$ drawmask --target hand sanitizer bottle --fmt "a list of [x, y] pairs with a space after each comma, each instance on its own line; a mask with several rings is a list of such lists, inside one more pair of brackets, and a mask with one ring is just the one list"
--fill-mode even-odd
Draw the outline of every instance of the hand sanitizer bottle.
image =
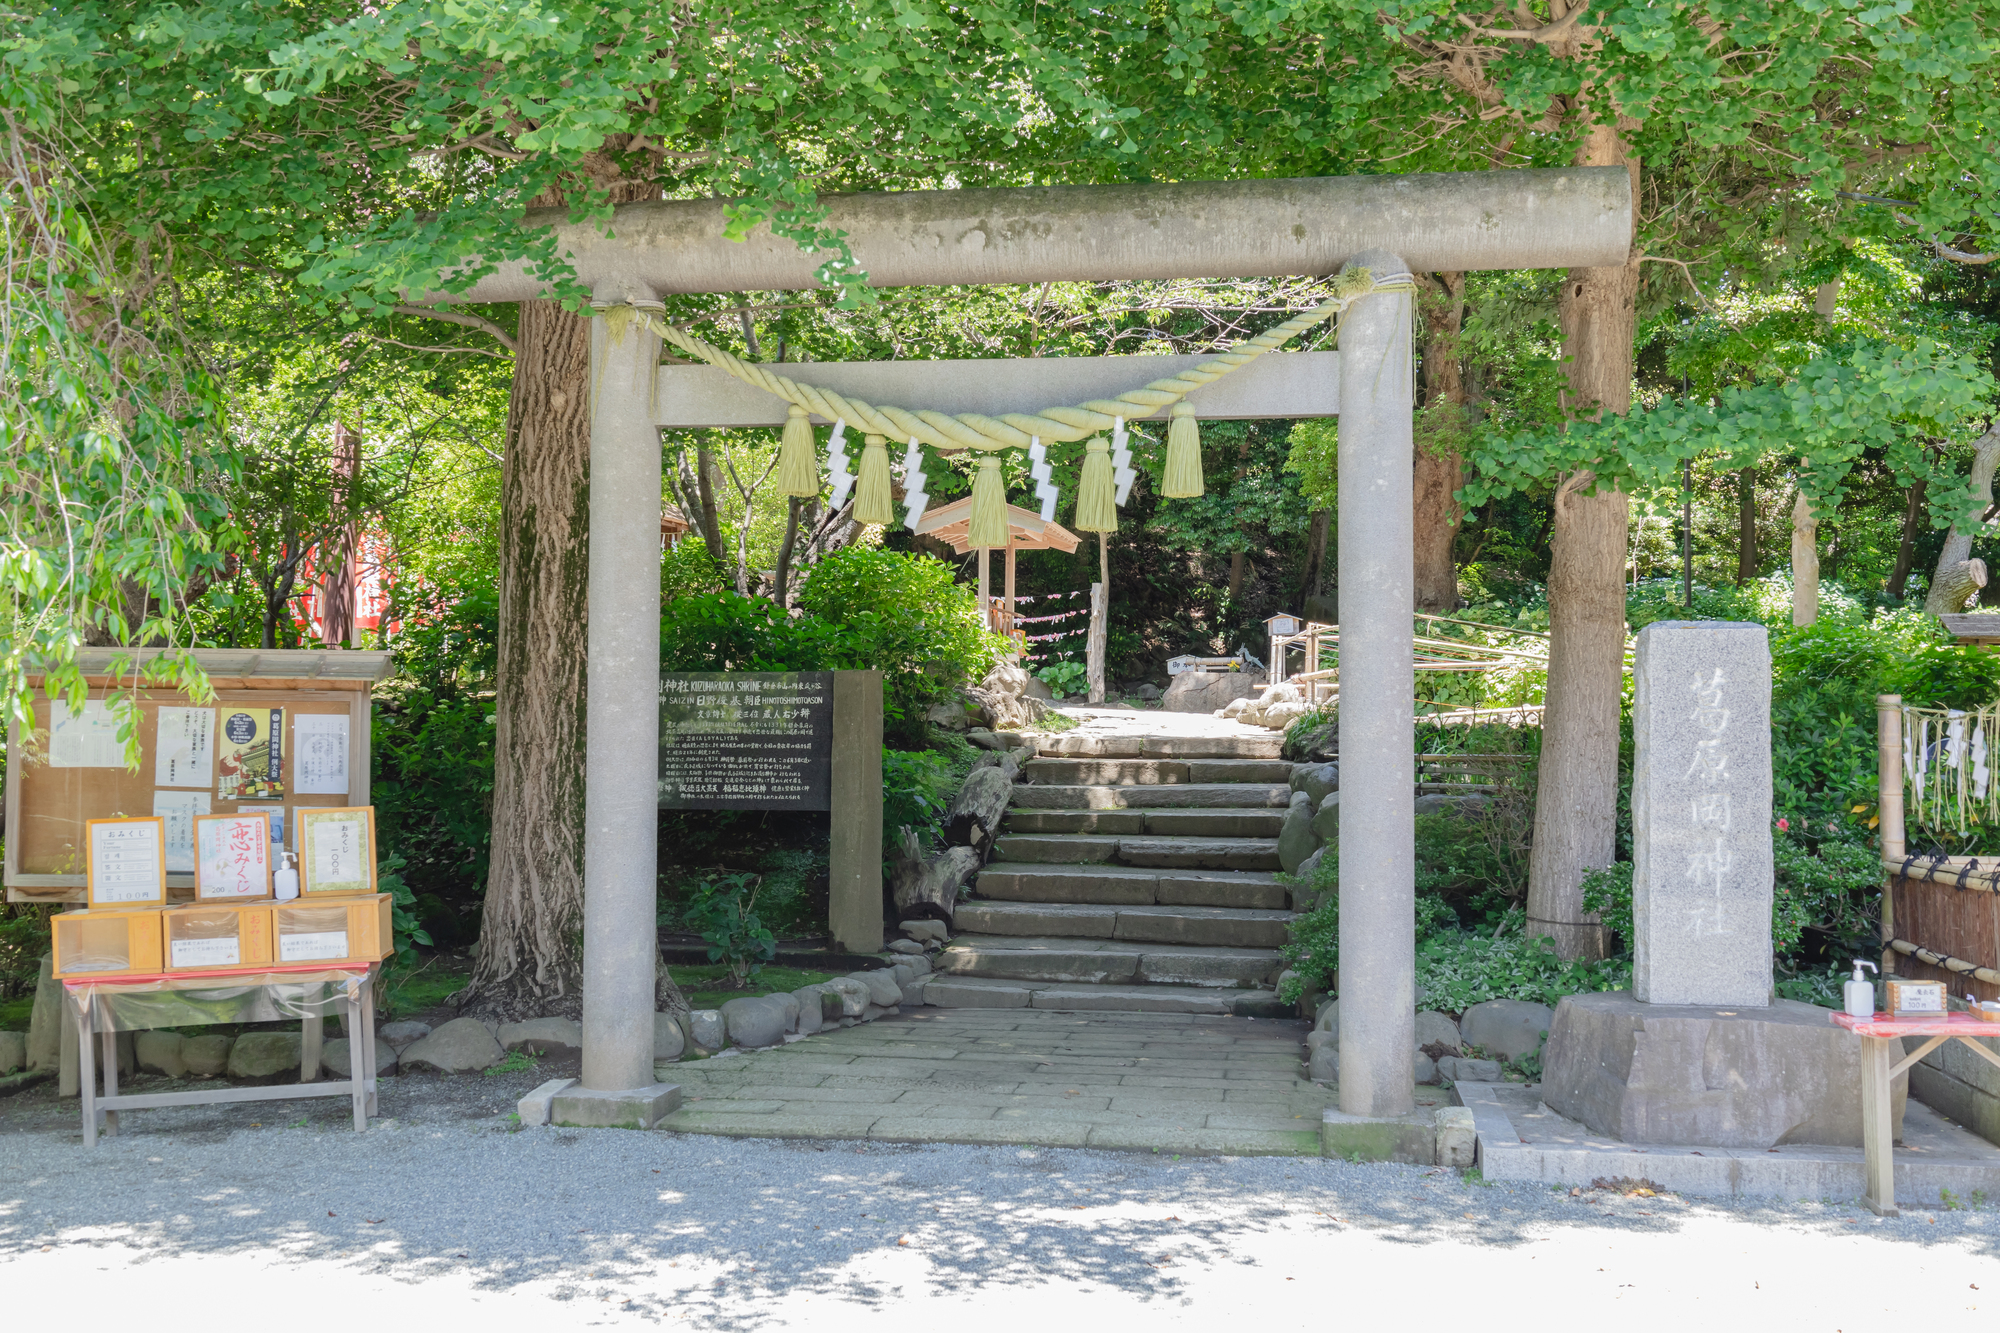
[[274, 897], [279, 902], [295, 900], [299, 895], [299, 873], [296, 867], [294, 854], [285, 851], [283, 865], [274, 872]]
[[1875, 1011], [1875, 999], [1874, 984], [1862, 975], [1862, 969], [1866, 968], [1879, 974], [1879, 968], [1873, 963], [1856, 959], [1854, 963], [1853, 977], [1843, 984], [1844, 1011], [1849, 1015], [1860, 1018], [1873, 1018]]

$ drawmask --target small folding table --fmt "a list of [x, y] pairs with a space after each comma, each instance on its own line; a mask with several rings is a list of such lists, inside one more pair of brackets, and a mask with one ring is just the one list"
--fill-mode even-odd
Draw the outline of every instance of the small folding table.
[[[197, 974], [70, 978], [63, 982], [77, 1025], [84, 1144], [96, 1145], [101, 1117], [106, 1134], [117, 1134], [119, 1110], [336, 1096], [352, 1097], [355, 1131], [365, 1131], [368, 1115], [377, 1114], [372, 985], [376, 964], [331, 965], [317, 963], [212, 970]], [[296, 1018], [301, 1024], [300, 1083], [136, 1095], [118, 1093], [117, 1032], [213, 1024], [286, 1021]], [[350, 1040], [350, 1076], [346, 1080], [319, 1082], [324, 1016], [343, 1006]], [[93, 1033], [101, 1039], [105, 1087], [99, 1096], [91, 1050]]]
[[[1897, 1017], [1884, 1014], [1863, 1018], [1835, 1011], [1832, 1022], [1855, 1033], [1862, 1040], [1862, 1121], [1865, 1162], [1865, 1203], [1878, 1216], [1897, 1217], [1894, 1187], [1893, 1138], [1891, 1089], [1893, 1080], [1948, 1040], [1959, 1039], [1980, 1056], [2000, 1067], [2000, 1056], [1977, 1040], [2000, 1038], [2000, 1023], [1987, 1021], [1968, 1013]], [[1929, 1037], [1921, 1047], [1897, 1061], [1902, 1037]]]

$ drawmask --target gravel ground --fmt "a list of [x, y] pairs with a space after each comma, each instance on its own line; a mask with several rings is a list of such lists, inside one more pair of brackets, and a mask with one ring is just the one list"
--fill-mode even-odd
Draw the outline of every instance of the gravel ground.
[[959, 1327], [1066, 1329], [1123, 1317], [1167, 1327], [1289, 1317], [1288, 1328], [1344, 1314], [1417, 1321], [1471, 1315], [1486, 1327], [1543, 1329], [1561, 1309], [1631, 1328], [1866, 1328], [2000, 1311], [2000, 1213], [1984, 1207], [1881, 1221], [1846, 1203], [1727, 1204], [1607, 1191], [1478, 1184], [1453, 1172], [1308, 1160], [728, 1139], [656, 1132], [521, 1130], [489, 1108], [508, 1092], [495, 1080], [398, 1080], [397, 1118], [357, 1135], [339, 1125], [336, 1101], [129, 1114], [125, 1134], [85, 1153], [75, 1132], [18, 1103], [0, 1116], [0, 1290], [68, 1295], [161, 1327], [214, 1327], [239, 1308], [294, 1330], [430, 1318], [497, 1328], [648, 1325], [744, 1330], [878, 1326], [881, 1314], [948, 1317]]

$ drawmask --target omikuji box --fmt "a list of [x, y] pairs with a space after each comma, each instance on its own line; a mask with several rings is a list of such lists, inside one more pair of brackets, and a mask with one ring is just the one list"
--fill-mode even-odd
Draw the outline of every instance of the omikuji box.
[[275, 925], [275, 962], [282, 964], [313, 962], [377, 962], [393, 950], [390, 894], [332, 902], [293, 901], [268, 907]]
[[1944, 983], [1933, 981], [1915, 981], [1893, 978], [1885, 983], [1889, 1013], [1893, 1016], [1941, 1016], [1947, 1012]]
[[59, 978], [86, 976], [151, 975], [162, 972], [164, 915], [160, 908], [96, 909], [65, 912], [52, 917], [53, 975]]
[[236, 968], [248, 965], [267, 965], [272, 962], [272, 924], [268, 904], [206, 904], [163, 912], [165, 923], [165, 962], [168, 972], [198, 971], [215, 968]]

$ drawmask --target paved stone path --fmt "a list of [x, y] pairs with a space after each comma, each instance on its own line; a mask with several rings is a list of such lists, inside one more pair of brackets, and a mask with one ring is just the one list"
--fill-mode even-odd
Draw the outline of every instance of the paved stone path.
[[746, 1055], [672, 1066], [671, 1078], [683, 1086], [684, 1105], [662, 1128], [739, 1136], [1107, 1148], [1191, 1154], [1320, 1155], [1320, 1112], [1334, 1102], [1335, 1092], [1305, 1080], [1301, 1056], [1306, 1024], [1293, 1020], [1117, 1013], [925, 1009]]

